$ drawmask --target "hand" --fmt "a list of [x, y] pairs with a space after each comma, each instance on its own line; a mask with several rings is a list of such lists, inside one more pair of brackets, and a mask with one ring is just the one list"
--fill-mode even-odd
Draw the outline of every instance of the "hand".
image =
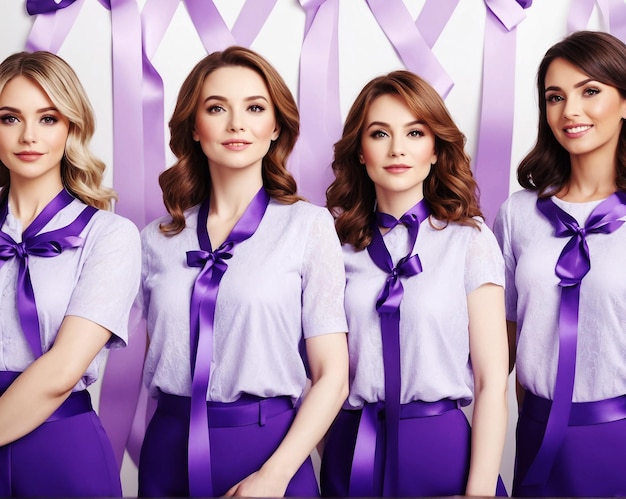
[[270, 476], [262, 469], [253, 473], [229, 489], [224, 497], [284, 497], [287, 487], [289, 483], [289, 479]]

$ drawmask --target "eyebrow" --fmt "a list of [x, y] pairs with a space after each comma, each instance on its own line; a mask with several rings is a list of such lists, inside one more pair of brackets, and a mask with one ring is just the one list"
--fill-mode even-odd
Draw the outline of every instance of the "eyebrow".
[[[366, 129], [377, 126], [380, 127], [387, 127], [391, 126], [387, 123], [378, 121], [374, 121], [367, 126]], [[425, 122], [422, 120], [416, 120], [403, 125], [406, 127], [408, 127], [416, 125], [425, 125]]]
[[[585, 85], [590, 82], [597, 81], [591, 78], [589, 78], [579, 82], [574, 85], [574, 88], [579, 88]], [[557, 86], [550, 86], [545, 89], [545, 92], [552, 91], [557, 91], [561, 90], [561, 88]]]
[[[0, 111], [7, 111], [12, 112], [18, 114], [22, 113], [19, 109], [8, 106], [2, 106], [4, 107], [0, 107]], [[59, 112], [57, 108], [55, 107], [45, 107], [47, 108], [43, 108], [36, 110], [37, 115], [38, 114], [52, 111], [56, 112]]]
[[[212, 100], [222, 101], [225, 102], [229, 100], [226, 97], [217, 95], [211, 95], [207, 97], [206, 97], [203, 102], [207, 103], [205, 102]], [[251, 96], [244, 98], [244, 101], [247, 102], [259, 100], [263, 100], [269, 103], [269, 101], [265, 96], [259, 95], [255, 95], [257, 96]]]

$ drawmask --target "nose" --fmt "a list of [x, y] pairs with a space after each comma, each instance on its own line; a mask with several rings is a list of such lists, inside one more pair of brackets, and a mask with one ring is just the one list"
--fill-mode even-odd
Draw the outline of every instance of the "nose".
[[579, 99], [572, 97], [566, 99], [563, 108], [563, 117], [566, 119], [570, 119], [575, 117], [580, 116], [580, 104]]
[[240, 112], [235, 111], [231, 111], [230, 116], [229, 129], [234, 132], [246, 130], [245, 129], [243, 118]]
[[26, 122], [24, 125], [20, 139], [21, 143], [27, 144], [36, 143], [36, 138], [33, 126]]
[[389, 154], [393, 157], [403, 156], [405, 155], [403, 141], [401, 137], [395, 137], [391, 139]]

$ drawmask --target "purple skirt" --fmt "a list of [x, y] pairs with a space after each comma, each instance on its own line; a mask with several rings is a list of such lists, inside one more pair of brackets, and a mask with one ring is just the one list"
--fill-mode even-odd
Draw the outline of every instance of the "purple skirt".
[[[93, 410], [90, 397], [87, 391], [73, 393], [46, 422], [25, 436], [7, 445], [0, 447], [0, 497], [21, 497], [28, 496], [51, 497], [121, 497], [122, 493], [119, 472], [110, 442], [98, 417]], [[0, 372], [0, 396], [20, 373]]]
[[524, 478], [537, 453], [543, 438], [551, 402], [526, 392], [516, 431], [516, 455], [513, 485], [513, 496], [524, 497], [566, 496], [575, 497], [610, 497], [617, 496], [626, 497], [626, 396], [597, 402], [572, 404], [570, 420], [563, 444], [556, 454], [553, 465], [547, 480], [543, 485], [524, 485]]
[[[459, 409], [454, 408], [441, 414], [422, 417], [401, 414], [399, 429], [399, 464], [397, 489], [399, 497], [449, 496], [464, 495], [469, 471], [471, 444], [471, 430], [465, 414]], [[355, 446], [362, 410], [342, 410], [337, 417], [326, 439], [321, 465], [321, 493], [327, 497], [350, 497], [350, 481]], [[373, 475], [373, 489], [368, 496], [377, 497], [383, 496], [384, 450], [384, 425], [379, 423], [376, 438]], [[499, 478], [496, 493], [500, 496], [507, 496], [503, 482]], [[409, 409], [414, 404], [405, 404], [401, 409]]]
[[[211, 402], [207, 403], [211, 452], [211, 465], [214, 496], [222, 496], [234, 485], [260, 468], [280, 444], [290, 427], [296, 412], [289, 397], [265, 399], [244, 395], [236, 402], [229, 404]], [[141, 451], [139, 463], [139, 496], [162, 497], [189, 497], [187, 458], [187, 444], [189, 432], [189, 398], [165, 394], [160, 394], [156, 411], [148, 426]], [[308, 458], [293, 477], [286, 491], [286, 496], [314, 497], [320, 495], [311, 460]]]

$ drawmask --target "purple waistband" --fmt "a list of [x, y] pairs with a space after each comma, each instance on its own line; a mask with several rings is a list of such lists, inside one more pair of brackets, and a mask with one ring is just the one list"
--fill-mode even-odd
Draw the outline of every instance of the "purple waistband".
[[[459, 402], [455, 400], [445, 399], [433, 402], [415, 401], [400, 406], [400, 419], [409, 419], [433, 416], [441, 415], [449, 411], [460, 407]], [[384, 416], [385, 410], [385, 406], [384, 402], [378, 402], [376, 403], [366, 403], [365, 407], [372, 408], [368, 412], [373, 409], [380, 417]], [[352, 411], [356, 410], [360, 411], [363, 409], [344, 409], [342, 410]]]
[[[569, 418], [569, 426], [583, 426], [611, 422], [623, 419], [626, 419], [626, 395], [592, 402], [586, 402], [572, 403]], [[539, 397], [527, 391], [525, 394], [522, 409], [522, 413], [535, 420], [542, 422], [547, 422], [552, 402], [551, 400]]]
[[[46, 423], [92, 411], [91, 397], [87, 390], [83, 390], [76, 392], [72, 392], [67, 399], [63, 402], [59, 408], [46, 419]], [[4, 371], [0, 371], [0, 395], [2, 395], [12, 383], [21, 373], [17, 372]]]
[[[267, 398], [263, 398], [244, 394], [236, 401], [231, 403], [207, 402], [208, 423], [210, 427], [235, 427], [256, 424], [263, 426], [267, 419], [294, 409], [294, 405], [291, 398], [287, 396]], [[160, 392], [158, 398], [158, 410], [179, 417], [189, 419], [192, 398], [168, 394]]]

